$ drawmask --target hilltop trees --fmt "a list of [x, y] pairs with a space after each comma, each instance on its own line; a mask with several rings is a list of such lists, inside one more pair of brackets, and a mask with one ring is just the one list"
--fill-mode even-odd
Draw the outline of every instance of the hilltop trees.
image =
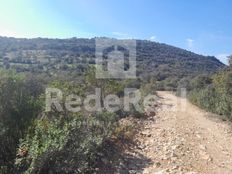
[[[64, 78], [70, 78], [70, 74], [74, 74], [83, 77], [85, 71], [89, 65], [95, 65], [95, 39], [44, 39], [40, 38], [34, 39], [25, 39], [3, 38], [0, 37], [0, 52], [4, 60], [4, 67], [7, 68], [15, 69], [19, 72], [31, 72], [40, 74], [45, 73], [51, 76], [69, 74]], [[151, 77], [160, 82], [156, 85], [162, 89], [172, 90], [177, 88], [176, 83], [181, 79], [186, 77], [189, 78], [202, 74], [210, 74], [217, 71], [219, 69], [225, 66], [214, 57], [208, 57], [192, 53], [185, 50], [164, 44], [142, 40], [136, 40], [137, 75], [140, 78], [148, 82]]]
[[232, 55], [228, 56], [228, 59], [230, 67], [232, 68]]

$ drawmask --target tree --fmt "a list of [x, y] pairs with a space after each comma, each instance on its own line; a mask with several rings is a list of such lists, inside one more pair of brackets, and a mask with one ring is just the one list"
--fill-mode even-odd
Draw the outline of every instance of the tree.
[[210, 77], [206, 75], [199, 75], [197, 76], [190, 81], [190, 88], [193, 89], [202, 89], [206, 87], [212, 83], [212, 81], [211, 77]]
[[85, 80], [88, 86], [92, 88], [100, 88], [101, 90], [101, 104], [103, 104], [103, 101], [102, 101], [106, 95], [111, 94], [118, 94], [122, 92], [124, 87], [123, 82], [118, 80], [112, 79], [97, 79], [95, 74], [96, 72], [96, 68], [99, 68], [95, 66], [89, 66], [86, 73], [85, 74]]
[[230, 67], [232, 67], [232, 55], [228, 56], [228, 59]]

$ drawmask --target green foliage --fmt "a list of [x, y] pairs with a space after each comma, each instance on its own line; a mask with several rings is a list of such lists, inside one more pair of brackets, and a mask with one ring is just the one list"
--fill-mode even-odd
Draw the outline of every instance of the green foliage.
[[21, 141], [20, 149], [28, 149], [28, 154], [24, 157], [18, 158], [16, 162], [18, 167], [18, 171], [29, 173], [33, 173], [40, 174], [52, 172], [55, 173], [84, 173], [92, 170], [92, 168], [96, 162], [97, 157], [99, 157], [102, 143], [108, 138], [110, 137], [115, 128], [115, 125], [117, 118], [115, 114], [102, 112], [88, 117], [78, 114], [67, 119], [59, 119], [51, 120], [45, 119], [37, 121], [35, 129], [33, 133], [28, 135], [25, 139]]
[[36, 165], [39, 165], [38, 158], [50, 149], [61, 149], [63, 146], [65, 142], [67, 134], [67, 124], [62, 123], [60, 120], [53, 120], [52, 124], [51, 121], [46, 119], [42, 120], [39, 120], [35, 122], [35, 126], [34, 131], [30, 134], [28, 134], [24, 140], [21, 140], [19, 149], [18, 150], [18, 154], [20, 154], [20, 151], [25, 150], [26, 152], [27, 157], [22, 156], [24, 155], [19, 156], [16, 160], [16, 164], [20, 171], [22, 172], [24, 168], [29, 168], [26, 173], [32, 173]]
[[56, 80], [52, 82], [48, 85], [48, 86], [52, 88], [56, 88], [61, 90], [64, 96], [66, 96], [72, 94], [77, 95], [81, 97], [83, 97], [87, 94], [85, 94], [86, 90], [86, 86], [83, 84], [74, 82], [66, 81], [60, 81]]
[[191, 88], [192, 90], [190, 91], [188, 96], [191, 102], [207, 110], [218, 114], [227, 116], [229, 118], [228, 119], [232, 120], [232, 71], [226, 70], [219, 72], [213, 76], [212, 77], [212, 81], [210, 77], [206, 78], [194, 79], [191, 82]]
[[212, 81], [212, 80], [209, 76], [205, 75], [200, 75], [198, 76], [197, 76], [191, 80], [189, 85], [191, 88], [192, 89], [201, 89], [206, 87], [213, 82]]
[[0, 74], [0, 125], [1, 123], [0, 130], [0, 139], [1, 139], [0, 143], [0, 171], [3, 173], [8, 173], [12, 171], [13, 167], [14, 160], [16, 152], [17, 143], [19, 142], [19, 138], [23, 137], [27, 130], [28, 126], [30, 126], [33, 121], [38, 114], [40, 110], [41, 106], [41, 102], [38, 100], [38, 96], [43, 88], [35, 81], [27, 78], [26, 76], [18, 75], [14, 72], [10, 71], [1, 71]]
[[219, 89], [220, 93], [224, 93], [227, 94], [227, 93], [231, 95], [232, 93], [232, 70], [224, 70], [226, 71], [222, 71], [218, 73], [213, 76], [213, 82], [216, 88]]
[[112, 79], [96, 79], [96, 68], [99, 68], [95, 66], [89, 66], [85, 74], [85, 81], [89, 87], [94, 88], [101, 88], [102, 93], [102, 97], [103, 97], [109, 94], [117, 94], [123, 91], [125, 84], [124, 86], [123, 81], [116, 80]]
[[[27, 76], [18, 75], [14, 72], [10, 71], [2, 71], [0, 79], [0, 128], [0, 173], [6, 174], [11, 173], [49, 173], [50, 170], [56, 173], [82, 173], [91, 170], [100, 154], [102, 145], [111, 135], [114, 129], [118, 119], [115, 114], [102, 112], [89, 115], [82, 113], [66, 113], [65, 117], [61, 117], [63, 113], [53, 112], [41, 114], [42, 110], [41, 106], [44, 104], [44, 96], [40, 94], [44, 91], [41, 82], [34, 78]], [[81, 97], [86, 96], [86, 84], [82, 84], [74, 82], [62, 82], [56, 80], [49, 84], [50, 87], [61, 89], [64, 95], [75, 94]], [[120, 84], [115, 81], [108, 81], [103, 83], [108, 92], [118, 91]], [[36, 116], [43, 115], [41, 119]], [[16, 162], [14, 161], [17, 153]]]
[[150, 94], [152, 94], [150, 95], [156, 94], [157, 86], [156, 87], [156, 82], [153, 80], [152, 80], [148, 83], [143, 83], [140, 88], [140, 92], [142, 93], [142, 97], [144, 97]]

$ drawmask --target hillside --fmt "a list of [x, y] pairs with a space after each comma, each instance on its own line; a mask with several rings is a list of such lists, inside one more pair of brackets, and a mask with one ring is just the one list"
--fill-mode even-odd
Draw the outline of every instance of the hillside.
[[[82, 74], [86, 68], [88, 64], [95, 64], [95, 39], [79, 39], [75, 38], [67, 39], [48, 39], [44, 38], [28, 39], [21, 39], [0, 37], [0, 61], [2, 67], [17, 69], [18, 72], [26, 71], [54, 73], [54, 72], [67, 71]], [[196, 54], [179, 48], [164, 44], [143, 40], [137, 40], [137, 74], [144, 79], [148, 79], [152, 78], [168, 85], [172, 88], [175, 88], [177, 83], [181, 78], [190, 76], [191, 77], [201, 74], [210, 74], [225, 66], [214, 57], [208, 57]]]

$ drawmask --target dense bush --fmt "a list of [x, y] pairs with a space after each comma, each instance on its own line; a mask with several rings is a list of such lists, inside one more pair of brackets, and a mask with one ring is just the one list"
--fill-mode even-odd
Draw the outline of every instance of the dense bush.
[[[144, 115], [143, 112], [139, 112], [132, 107], [130, 111], [125, 111], [121, 107], [117, 113], [107, 113], [104, 107], [101, 112], [88, 112], [82, 110], [76, 113], [70, 112], [64, 108], [64, 111], [59, 111], [54, 108], [49, 112], [44, 112], [43, 109], [45, 98], [45, 86], [61, 89], [64, 98], [60, 102], [61, 106], [65, 106], [65, 96], [72, 94], [85, 98], [87, 94], [92, 94], [95, 88], [102, 88], [102, 98], [109, 94], [114, 94], [119, 96], [120, 100], [123, 100], [124, 87], [141, 88], [142, 98], [149, 93], [154, 91], [154, 83], [151, 83], [142, 85], [143, 81], [102, 79], [100, 80], [95, 79], [94, 68], [90, 67], [86, 73], [85, 78], [83, 76], [80, 81], [70, 80], [61, 81], [56, 78], [42, 78], [38, 79], [37, 75], [33, 76], [25, 74], [20, 75], [14, 72], [8, 71], [1, 72], [0, 89], [0, 139], [0, 173], [6, 174], [15, 173], [35, 174], [52, 173], [92, 173], [96, 164], [102, 157], [103, 147], [109, 139], [115, 139], [117, 134], [118, 122], [122, 117], [130, 116], [140, 117]], [[120, 138], [124, 132], [120, 131]], [[47, 81], [52, 80], [52, 82]]]
[[208, 77], [193, 79], [190, 83], [191, 89], [189, 93], [188, 97], [190, 101], [202, 108], [203, 108], [207, 110], [218, 114], [227, 116], [231, 121], [232, 119], [232, 71], [230, 70], [225, 70], [220, 72], [219, 72], [213, 76], [212, 77], [212, 78]]
[[42, 87], [40, 83], [36, 83], [39, 82], [29, 77], [23, 76], [10, 71], [2, 71], [0, 74], [0, 135], [0, 173], [8, 173], [12, 172], [16, 152], [16, 148], [20, 138], [24, 136], [26, 132], [28, 127], [33, 121], [39, 113], [41, 107], [41, 103], [39, 102], [38, 97], [41, 91], [42, 91]]
[[84, 173], [93, 170], [93, 167], [97, 159], [101, 154], [100, 148], [104, 141], [110, 137], [115, 127], [115, 124], [117, 120], [117, 115], [110, 113], [99, 113], [88, 117], [80, 114], [66, 118], [59, 118], [50, 120], [46, 119], [38, 120], [34, 131], [23, 140], [22, 140], [18, 151], [27, 150], [27, 155], [18, 157], [16, 163], [20, 172], [41, 174], [46, 173], [58, 173], [62, 174], [69, 173]]

